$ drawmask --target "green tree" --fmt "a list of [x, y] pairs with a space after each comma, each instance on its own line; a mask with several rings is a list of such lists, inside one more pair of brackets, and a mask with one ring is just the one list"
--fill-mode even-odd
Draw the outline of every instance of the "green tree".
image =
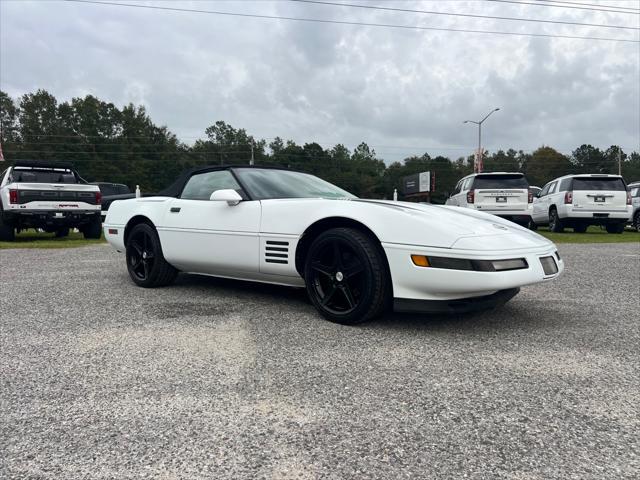
[[542, 185], [555, 178], [566, 174], [570, 172], [572, 168], [571, 162], [568, 157], [548, 146], [542, 146], [533, 152], [526, 163], [525, 173], [531, 185]]

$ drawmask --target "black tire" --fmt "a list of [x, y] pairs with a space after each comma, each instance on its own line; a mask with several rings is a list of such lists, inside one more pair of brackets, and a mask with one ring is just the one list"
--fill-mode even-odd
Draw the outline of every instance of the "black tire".
[[558, 215], [557, 209], [554, 207], [549, 210], [549, 230], [555, 233], [562, 233], [564, 230], [564, 226], [561, 221]]
[[174, 281], [179, 271], [168, 263], [164, 258], [159, 238], [154, 227], [146, 223], [142, 223], [135, 226], [129, 234], [126, 243], [126, 259], [128, 272], [133, 282], [142, 287], [151, 288], [169, 285]]
[[529, 230], [536, 231], [538, 227], [538, 226], [531, 218], [525, 226], [526, 226]]
[[575, 233], [585, 233], [588, 227], [588, 225], [577, 225], [573, 227], [574, 234]]
[[634, 214], [633, 226], [636, 231], [640, 232], [640, 210]]
[[625, 225], [624, 223], [616, 223], [614, 224], [607, 224], [605, 227], [607, 232], [613, 234], [619, 234], [623, 233]]
[[13, 225], [4, 222], [0, 212], [0, 241], [4, 241], [11, 242], [15, 240], [15, 230]]
[[390, 299], [390, 284], [385, 260], [379, 246], [367, 235], [357, 230], [349, 228], [334, 228], [320, 234], [312, 243], [305, 259], [304, 276], [308, 294], [311, 301], [320, 313], [327, 319], [333, 322], [348, 325], [353, 325], [364, 322], [382, 314]]
[[60, 238], [67, 237], [69, 234], [70, 229], [67, 227], [63, 228], [61, 228], [55, 231], [55, 236], [56, 238]]
[[89, 224], [85, 225], [80, 229], [85, 239], [97, 239], [101, 238], [102, 232], [102, 223], [99, 217], [97, 219], [92, 221]]

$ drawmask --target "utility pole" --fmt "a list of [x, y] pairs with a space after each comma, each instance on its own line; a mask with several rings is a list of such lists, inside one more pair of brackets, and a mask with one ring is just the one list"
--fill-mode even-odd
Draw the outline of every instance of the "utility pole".
[[253, 166], [254, 164], [254, 145], [252, 140], [251, 145], [251, 154], [250, 165]]
[[476, 156], [476, 161], [474, 165], [474, 173], [481, 173], [483, 169], [482, 152], [482, 148], [481, 131], [482, 123], [491, 115], [495, 112], [500, 110], [500, 108], [496, 108], [491, 111], [480, 121], [466, 120], [462, 123], [472, 123], [478, 125], [478, 148]]
[[618, 157], [618, 175], [622, 176], [621, 175], [621, 149], [619, 146], [617, 151]]

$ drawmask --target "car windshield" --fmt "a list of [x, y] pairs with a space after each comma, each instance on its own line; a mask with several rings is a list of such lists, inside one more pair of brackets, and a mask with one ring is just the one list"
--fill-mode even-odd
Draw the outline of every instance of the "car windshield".
[[619, 178], [577, 177], [573, 179], [573, 191], [583, 191], [587, 190], [594, 191], [622, 191], [626, 190], [623, 180]]
[[252, 197], [257, 200], [284, 198], [325, 198], [329, 199], [348, 198], [358, 198], [350, 193], [332, 184], [312, 175], [303, 173], [277, 169], [242, 168], [234, 170], [237, 175]]
[[473, 189], [493, 189], [497, 188], [501, 189], [510, 188], [527, 189], [529, 186], [527, 181], [523, 174], [502, 174], [500, 175], [480, 175], [476, 176], [473, 185]]
[[67, 170], [45, 170], [21, 169], [15, 168], [11, 174], [13, 182], [34, 183], [61, 183], [74, 184], [78, 183], [76, 176], [71, 172]]

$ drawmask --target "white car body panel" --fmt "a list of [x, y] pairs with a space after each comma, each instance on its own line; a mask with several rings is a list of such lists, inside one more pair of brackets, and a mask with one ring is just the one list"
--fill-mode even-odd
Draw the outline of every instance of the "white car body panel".
[[[126, 225], [134, 216], [143, 215], [157, 228], [166, 260], [181, 270], [187, 272], [303, 287], [304, 281], [296, 269], [295, 260], [297, 246], [304, 232], [319, 220], [339, 217], [358, 222], [373, 232], [382, 245], [388, 261], [395, 298], [418, 300], [441, 300], [466, 298], [491, 294], [497, 291], [541, 282], [559, 276], [565, 267], [563, 261], [554, 256], [559, 272], [546, 278], [538, 258], [555, 255], [556, 246], [543, 237], [504, 219], [469, 209], [402, 202], [371, 200], [334, 200], [315, 198], [283, 199], [244, 201], [234, 207], [223, 202], [156, 197], [114, 201], [107, 213], [104, 226], [105, 237], [116, 250], [124, 252], [124, 233]], [[502, 272], [479, 272], [416, 267], [411, 260], [410, 254], [419, 254], [491, 260], [525, 258], [531, 268]], [[283, 262], [277, 263], [267, 255], [274, 246]], [[172, 208], [179, 208], [180, 212], [171, 212]]]

